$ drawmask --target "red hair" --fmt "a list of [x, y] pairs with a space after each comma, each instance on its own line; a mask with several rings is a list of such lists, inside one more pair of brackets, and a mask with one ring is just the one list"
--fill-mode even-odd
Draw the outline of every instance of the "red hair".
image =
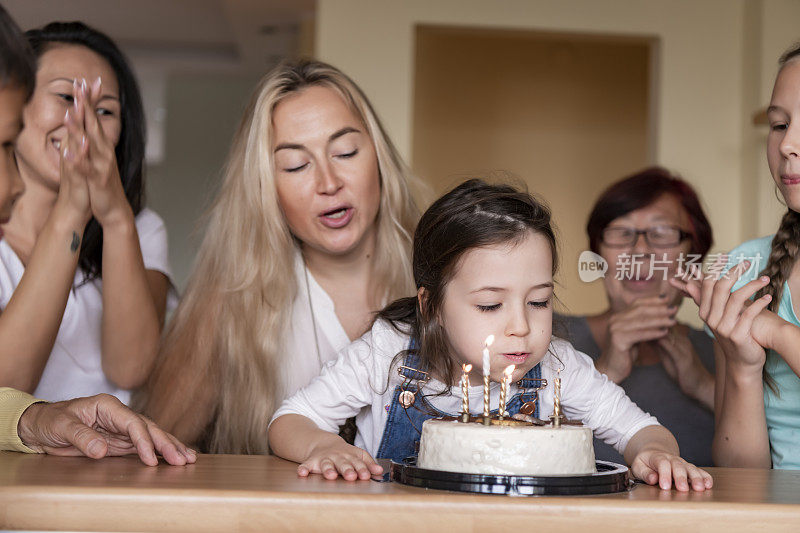
[[614, 183], [605, 190], [595, 204], [589, 217], [586, 227], [591, 251], [598, 253], [603, 231], [612, 221], [633, 211], [649, 206], [665, 194], [670, 194], [678, 200], [690, 219], [691, 248], [689, 253], [705, 256], [713, 242], [712, 229], [704, 212], [697, 194], [691, 185], [678, 176], [661, 167], [648, 168]]

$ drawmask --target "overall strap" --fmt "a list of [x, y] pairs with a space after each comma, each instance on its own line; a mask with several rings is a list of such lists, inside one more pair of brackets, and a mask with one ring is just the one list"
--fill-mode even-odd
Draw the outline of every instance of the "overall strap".
[[389, 404], [384, 406], [387, 413], [387, 419], [376, 458], [389, 458], [397, 462], [416, 454], [422, 425], [424, 421], [438, 415], [428, 412], [427, 404], [422, 397], [421, 390], [430, 377], [421, 364], [418, 355], [415, 341], [411, 339], [402, 363], [397, 370], [403, 381], [400, 385], [396, 386]]
[[517, 387], [524, 389], [534, 389], [545, 388], [548, 384], [546, 379], [541, 378], [541, 363], [539, 363], [526, 373], [517, 383]]
[[425, 368], [420, 361], [418, 353], [417, 344], [415, 339], [412, 339], [409, 344], [402, 364], [398, 368], [398, 372], [400, 375], [408, 380], [415, 380], [425, 382], [429, 380], [429, 376]]

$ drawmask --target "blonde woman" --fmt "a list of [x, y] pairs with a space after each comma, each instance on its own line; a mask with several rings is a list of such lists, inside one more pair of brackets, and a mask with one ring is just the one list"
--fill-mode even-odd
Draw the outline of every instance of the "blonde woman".
[[221, 189], [211, 210], [207, 230], [187, 291], [169, 327], [154, 374], [136, 402], [167, 431], [216, 453], [267, 453], [267, 423], [283, 399], [308, 383], [337, 352], [367, 330], [375, 313], [385, 302], [414, 293], [410, 256], [411, 238], [419, 213], [410, 191], [411, 177], [361, 90], [338, 69], [317, 61], [282, 64], [260, 81], [233, 142]]

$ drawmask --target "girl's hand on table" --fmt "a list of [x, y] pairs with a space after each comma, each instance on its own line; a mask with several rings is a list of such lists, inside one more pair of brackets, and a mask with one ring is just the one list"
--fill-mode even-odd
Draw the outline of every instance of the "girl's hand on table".
[[297, 471], [299, 476], [306, 477], [311, 473], [321, 474], [327, 479], [336, 479], [340, 474], [344, 480], [368, 480], [374, 475], [379, 475], [383, 474], [383, 468], [364, 450], [346, 443], [343, 439], [339, 438], [334, 444], [327, 443], [313, 449], [311, 455], [302, 463], [298, 467]]
[[36, 451], [55, 455], [70, 456], [83, 455], [96, 459], [111, 456], [138, 454], [142, 462], [150, 466], [159, 464], [155, 452], [160, 453], [170, 465], [183, 465], [196, 462], [196, 453], [170, 434], [162, 430], [152, 421], [132, 411], [112, 395], [100, 394], [91, 397], [81, 398], [55, 403], [35, 403], [27, 408], [18, 421], [18, 435], [25, 445]]
[[657, 296], [638, 299], [626, 310], [613, 314], [609, 319], [607, 343], [596, 363], [597, 370], [605, 374], [615, 383], [619, 383], [628, 377], [636, 360], [638, 349], [637, 345], [642, 342], [652, 341], [666, 336], [670, 328], [676, 324], [675, 315], [678, 308], [668, 306], [665, 297]]
[[688, 491], [690, 488], [699, 492], [712, 488], [713, 482], [711, 475], [676, 455], [657, 450], [644, 450], [637, 455], [631, 465], [631, 470], [634, 476], [650, 485], [658, 484], [661, 489], [668, 490], [674, 485], [678, 491]]

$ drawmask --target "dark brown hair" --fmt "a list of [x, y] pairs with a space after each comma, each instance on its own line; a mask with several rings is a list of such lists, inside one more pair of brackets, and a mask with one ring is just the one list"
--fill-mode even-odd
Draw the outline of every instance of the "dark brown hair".
[[687, 182], [662, 167], [650, 167], [614, 183], [605, 190], [595, 204], [589, 217], [586, 228], [589, 239], [589, 246], [593, 252], [598, 253], [603, 231], [612, 221], [633, 211], [649, 206], [665, 194], [671, 194], [676, 198], [689, 216], [691, 228], [689, 228], [691, 243], [690, 253], [705, 256], [713, 242], [712, 229], [702, 207], [697, 193]]
[[[378, 318], [386, 320], [401, 332], [409, 334], [417, 341], [416, 349], [420, 359], [430, 373], [448, 383], [454, 383], [460, 370], [451, 356], [452, 350], [446, 333], [437, 320], [443, 305], [445, 288], [454, 275], [464, 254], [472, 249], [504, 243], [516, 243], [522, 241], [530, 231], [544, 236], [550, 244], [553, 260], [553, 275], [558, 267], [557, 246], [549, 209], [526, 192], [519, 191], [508, 185], [492, 185], [478, 179], [471, 179], [458, 186], [434, 202], [422, 216], [415, 232], [413, 247], [413, 273], [417, 289], [424, 288], [425, 296], [419, 306], [417, 297], [409, 297], [396, 300], [378, 313]], [[408, 352], [398, 354], [396, 361]]]
[[11, 86], [18, 87], [25, 91], [26, 99], [31, 97], [35, 84], [35, 57], [21, 30], [4, 8], [0, 5], [0, 88]]
[[[784, 215], [772, 241], [770, 253], [766, 266], [760, 275], [770, 276], [770, 283], [755, 295], [755, 300], [768, 294], [773, 297], [767, 308], [777, 314], [782, 297], [783, 286], [788, 278], [800, 252], [800, 213], [789, 208]], [[779, 60], [779, 72], [791, 59], [800, 58], [800, 43], [785, 52]], [[778, 395], [777, 384], [764, 368], [763, 372], [764, 382]]]
[[[52, 22], [41, 28], [29, 30], [25, 34], [37, 58], [41, 58], [52, 47], [63, 44], [82, 46], [100, 55], [112, 67], [119, 86], [121, 131], [115, 150], [116, 160], [125, 196], [135, 215], [139, 214], [145, 204], [144, 162], [145, 152], [145, 119], [141, 97], [136, 79], [126, 57], [109, 37], [93, 28], [77, 22]], [[85, 275], [82, 283], [102, 277], [103, 229], [93, 216], [86, 227], [79, 257], [79, 265]]]

